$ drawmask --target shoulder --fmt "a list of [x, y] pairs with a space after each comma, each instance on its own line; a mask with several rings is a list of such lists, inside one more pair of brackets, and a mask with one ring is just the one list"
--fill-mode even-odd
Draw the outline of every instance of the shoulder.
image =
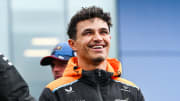
[[45, 87], [48, 88], [53, 92], [60, 88], [70, 85], [77, 82], [79, 78], [80, 77], [62, 77], [49, 83], [49, 84]]
[[139, 89], [139, 87], [132, 82], [123, 78], [119, 77], [113, 80], [116, 82], [119, 82], [125, 85], [135, 88]]
[[117, 77], [119, 78], [114, 79], [115, 82], [119, 82], [122, 86], [121, 86], [120, 90], [124, 92], [128, 92], [132, 94], [134, 97], [134, 99], [137, 99], [132, 101], [145, 101], [144, 98], [144, 97], [139, 87], [137, 87], [134, 83], [123, 78]]

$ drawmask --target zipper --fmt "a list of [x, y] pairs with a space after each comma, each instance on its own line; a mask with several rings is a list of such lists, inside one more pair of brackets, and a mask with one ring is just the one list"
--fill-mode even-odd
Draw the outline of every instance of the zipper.
[[[102, 94], [101, 95], [100, 85], [98, 81], [97, 86], [97, 92], [99, 99], [99, 101], [103, 101]], [[98, 77], [99, 79], [102, 75], [101, 76], [101, 72], [102, 71], [98, 70]]]
[[100, 86], [101, 85], [97, 84], [97, 93], [99, 97], [99, 101], [103, 101], [102, 95], [100, 90]]

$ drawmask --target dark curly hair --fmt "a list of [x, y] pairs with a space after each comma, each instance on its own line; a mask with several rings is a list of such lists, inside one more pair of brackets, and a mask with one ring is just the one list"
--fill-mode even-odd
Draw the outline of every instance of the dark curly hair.
[[102, 8], [97, 7], [93, 6], [87, 8], [83, 8], [72, 17], [70, 22], [68, 26], [68, 30], [67, 32], [70, 39], [74, 39], [75, 41], [76, 37], [76, 31], [77, 33], [76, 27], [78, 22], [89, 19], [97, 17], [101, 19], [107, 23], [109, 28], [109, 31], [111, 26], [112, 26], [111, 21], [110, 13], [106, 12], [104, 12]]

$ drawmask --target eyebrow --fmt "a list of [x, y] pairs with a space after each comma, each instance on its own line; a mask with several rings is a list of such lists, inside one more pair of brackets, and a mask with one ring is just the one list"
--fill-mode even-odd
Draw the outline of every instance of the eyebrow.
[[[88, 31], [92, 31], [94, 29], [88, 28], [86, 29], [82, 32]], [[110, 31], [106, 28], [100, 28], [100, 30], [105, 30]]]
[[106, 28], [102, 28], [99, 30], [105, 30], [110, 31]]
[[87, 29], [86, 29], [82, 32], [90, 31], [94, 30], [90, 28]]

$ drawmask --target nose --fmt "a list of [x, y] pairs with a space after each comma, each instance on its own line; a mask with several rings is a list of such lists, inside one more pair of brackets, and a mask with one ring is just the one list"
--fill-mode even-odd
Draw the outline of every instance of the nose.
[[99, 34], [101, 33], [96, 32], [93, 37], [93, 40], [96, 41], [102, 41], [103, 39], [103, 37]]
[[59, 67], [58, 67], [55, 65], [53, 69], [54, 72], [58, 72], [59, 71]]

